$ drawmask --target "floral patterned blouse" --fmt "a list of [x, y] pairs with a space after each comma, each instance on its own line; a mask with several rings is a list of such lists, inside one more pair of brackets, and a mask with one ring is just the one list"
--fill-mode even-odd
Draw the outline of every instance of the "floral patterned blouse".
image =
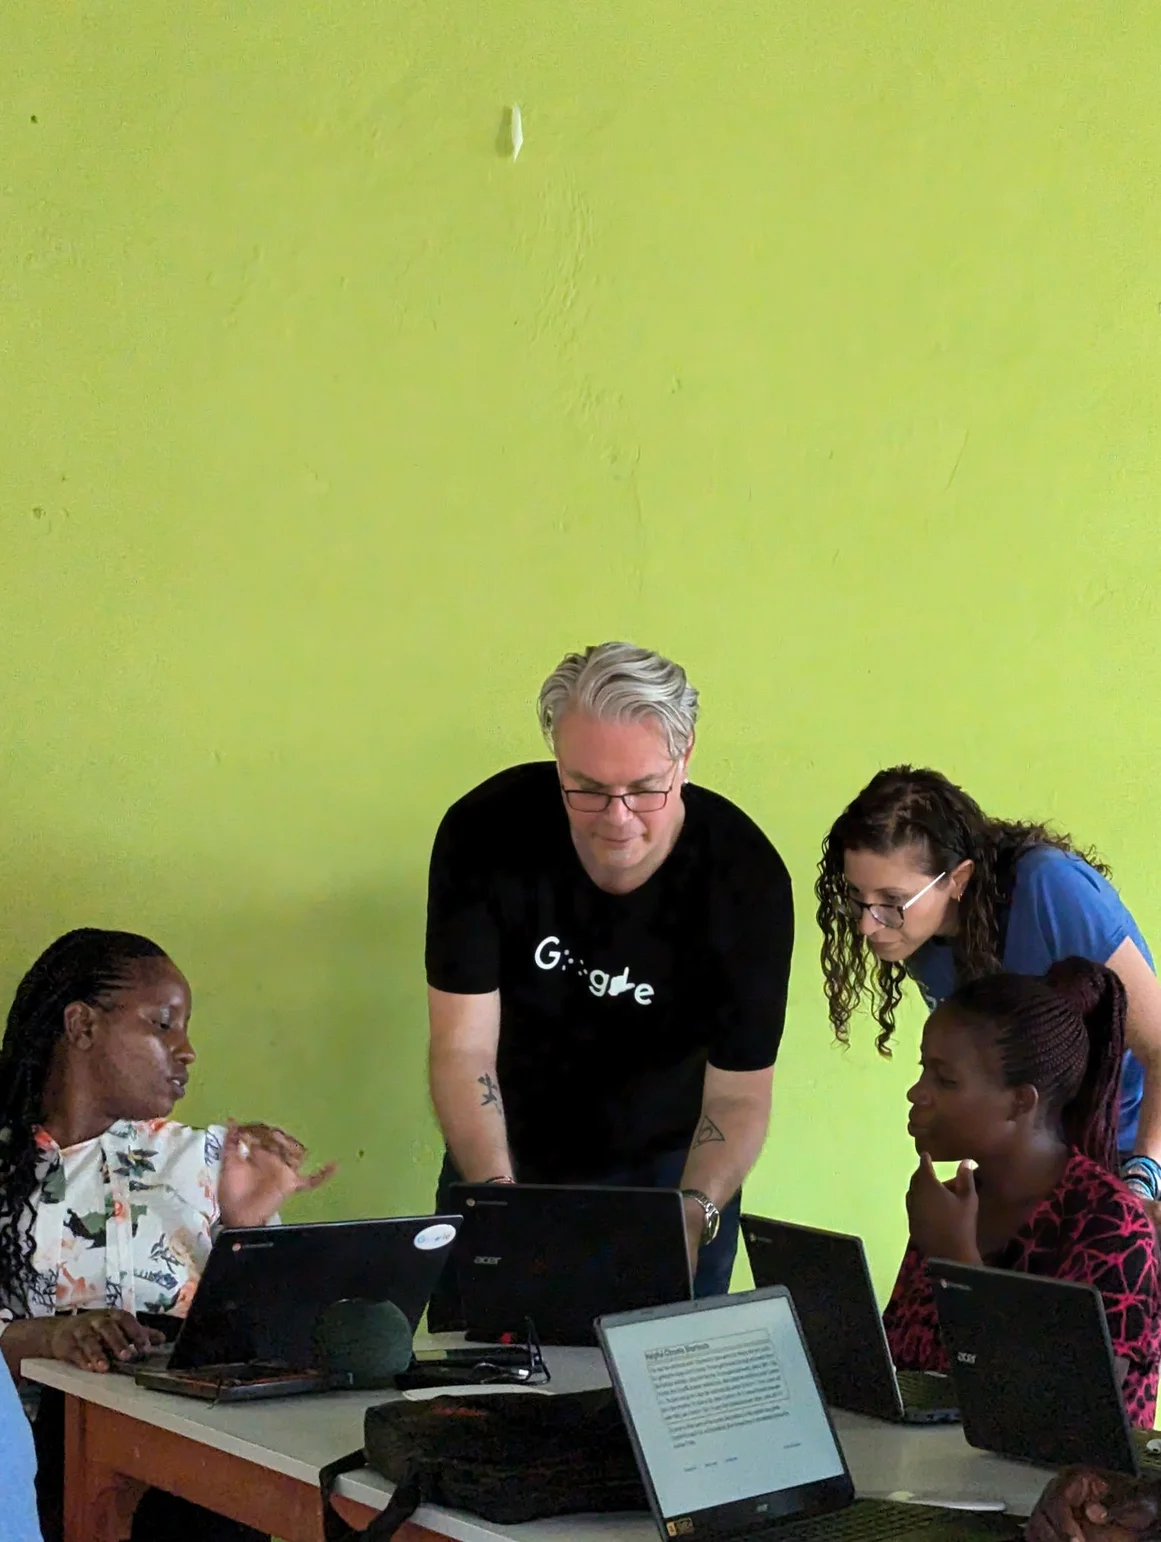
[[[42, 1128], [35, 1133], [40, 1155], [38, 1186], [32, 1196], [34, 1247], [29, 1304], [32, 1316], [104, 1308], [185, 1316], [202, 1274], [219, 1220], [218, 1185], [225, 1131], [220, 1125], [200, 1130], [164, 1119], [143, 1122], [117, 1121], [100, 1137], [62, 1150]], [[0, 1301], [0, 1328], [17, 1314], [13, 1303]]]

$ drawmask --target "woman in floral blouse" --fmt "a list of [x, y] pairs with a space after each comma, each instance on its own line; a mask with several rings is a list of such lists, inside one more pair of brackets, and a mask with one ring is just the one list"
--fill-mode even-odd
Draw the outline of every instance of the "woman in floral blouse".
[[[62, 936], [33, 966], [17, 989], [0, 1049], [0, 1348], [15, 1374], [23, 1357], [58, 1357], [89, 1370], [105, 1371], [113, 1358], [127, 1359], [163, 1335], [139, 1322], [139, 1314], [186, 1315], [218, 1226], [266, 1225], [289, 1196], [323, 1183], [332, 1169], [303, 1173], [304, 1147], [282, 1132], [264, 1126], [189, 1128], [169, 1118], [185, 1091], [194, 1054], [189, 1038], [190, 986], [159, 946], [134, 934], [84, 929]], [[133, 1536], [227, 1537], [254, 1535], [158, 1493], [143, 1500]], [[42, 1511], [54, 1509], [49, 1491], [59, 1480], [59, 1451], [48, 1450], [40, 1429]], [[54, 1528], [52, 1514], [42, 1516], [47, 1538]]]

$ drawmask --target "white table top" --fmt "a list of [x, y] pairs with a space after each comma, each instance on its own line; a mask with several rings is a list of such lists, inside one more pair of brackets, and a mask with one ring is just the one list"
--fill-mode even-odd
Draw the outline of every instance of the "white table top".
[[[313, 1485], [322, 1466], [361, 1445], [364, 1410], [400, 1394], [389, 1392], [323, 1394], [216, 1407], [194, 1400], [139, 1388], [130, 1377], [85, 1372], [55, 1360], [26, 1360], [21, 1368], [27, 1378]], [[1048, 1479], [1047, 1470], [990, 1456], [968, 1447], [959, 1426], [899, 1426], [836, 1411], [834, 1420], [860, 1496], [881, 1498], [902, 1490], [920, 1499], [999, 1499], [1015, 1514], [1028, 1514]], [[658, 1542], [656, 1528], [647, 1515], [583, 1516], [503, 1527], [462, 1513], [423, 1506], [414, 1517], [417, 1524], [461, 1542]], [[546, 1348], [554, 1391], [575, 1391], [609, 1384], [603, 1360], [598, 1350]], [[383, 1508], [393, 1485], [366, 1469], [341, 1478], [337, 1492], [368, 1507]], [[459, 1342], [444, 1337], [431, 1343]]]

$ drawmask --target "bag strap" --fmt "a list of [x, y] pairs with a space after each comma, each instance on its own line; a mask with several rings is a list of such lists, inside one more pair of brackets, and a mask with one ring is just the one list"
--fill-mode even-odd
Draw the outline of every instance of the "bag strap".
[[324, 1542], [388, 1542], [411, 1517], [423, 1502], [425, 1486], [423, 1468], [409, 1470], [398, 1484], [387, 1506], [365, 1529], [357, 1531], [344, 1520], [333, 1506], [332, 1500], [338, 1478], [350, 1472], [365, 1468], [367, 1464], [363, 1447], [319, 1469], [319, 1483], [323, 1509]]

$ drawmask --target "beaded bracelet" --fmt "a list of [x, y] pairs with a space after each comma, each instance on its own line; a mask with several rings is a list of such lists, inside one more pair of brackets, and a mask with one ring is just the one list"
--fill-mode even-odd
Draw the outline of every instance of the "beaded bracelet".
[[1141, 1198], [1155, 1202], [1161, 1200], [1161, 1164], [1151, 1157], [1143, 1154], [1136, 1154], [1125, 1160], [1121, 1167], [1121, 1177], [1128, 1187]]

